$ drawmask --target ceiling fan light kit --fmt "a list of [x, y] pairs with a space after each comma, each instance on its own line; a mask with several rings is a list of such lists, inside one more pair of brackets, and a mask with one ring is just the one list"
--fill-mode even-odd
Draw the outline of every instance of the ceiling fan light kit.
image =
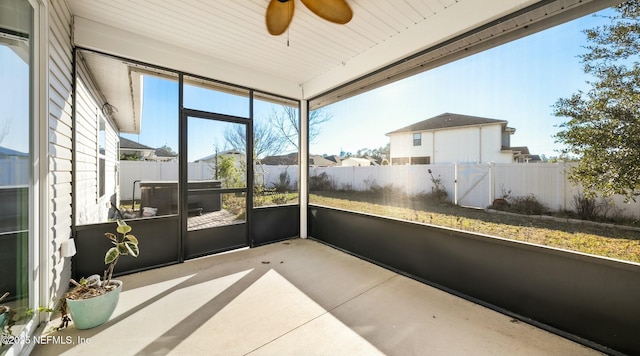
[[[301, 0], [304, 5], [316, 15], [328, 21], [338, 24], [346, 24], [352, 19], [353, 15], [352, 11], [346, 0]], [[270, 0], [266, 13], [266, 24], [269, 34], [276, 36], [285, 32], [291, 22], [294, 12], [294, 0]]]

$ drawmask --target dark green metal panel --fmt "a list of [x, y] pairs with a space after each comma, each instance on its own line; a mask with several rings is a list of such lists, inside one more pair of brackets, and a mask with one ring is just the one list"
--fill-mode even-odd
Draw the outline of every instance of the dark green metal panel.
[[[131, 234], [137, 237], [139, 243], [140, 253], [138, 257], [124, 256], [120, 258], [115, 269], [114, 275], [120, 275], [148, 269], [178, 262], [179, 230], [179, 220], [177, 216], [167, 216], [162, 217], [132, 220], [126, 220], [132, 228]], [[104, 235], [106, 231], [116, 233], [116, 222], [104, 223], [80, 226], [76, 226], [76, 236], [75, 241], [77, 252], [72, 261], [73, 271], [73, 277], [77, 279], [94, 274], [102, 274], [105, 268], [104, 259], [105, 253], [113, 245]]]
[[246, 240], [247, 238], [247, 223], [239, 223], [237, 224], [227, 225], [206, 229], [189, 231], [185, 238], [185, 258], [188, 259], [230, 250], [247, 246]]
[[253, 209], [253, 221], [252, 242], [253, 246], [261, 245], [290, 238], [300, 236], [300, 209], [299, 205], [283, 205]]
[[309, 207], [309, 229], [311, 237], [471, 300], [506, 313], [609, 353], [615, 351], [631, 354], [640, 354], [640, 302], [640, 265], [626, 263], [461, 231], [319, 207]]

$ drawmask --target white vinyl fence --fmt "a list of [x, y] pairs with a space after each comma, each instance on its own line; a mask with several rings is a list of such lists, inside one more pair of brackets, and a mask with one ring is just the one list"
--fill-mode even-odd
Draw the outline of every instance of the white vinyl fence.
[[[337, 189], [367, 190], [374, 186], [384, 187], [392, 185], [410, 195], [430, 192], [435, 188], [434, 181], [438, 181], [442, 188], [446, 190], [450, 200], [458, 205], [481, 208], [485, 208], [492, 205], [494, 199], [502, 197], [507, 194], [512, 197], [533, 195], [540, 202], [552, 211], [574, 210], [573, 199], [581, 191], [567, 180], [570, 163], [542, 163], [530, 164], [516, 163], [468, 164], [453, 164], [349, 167], [309, 167], [309, 173], [311, 177], [325, 173]], [[131, 200], [134, 180], [177, 180], [178, 171], [177, 162], [159, 162], [121, 161], [120, 182], [121, 200]], [[297, 166], [258, 166], [255, 171], [257, 184], [264, 183], [268, 188], [278, 184], [280, 173], [287, 171], [292, 187], [297, 186], [299, 170]], [[189, 167], [189, 180], [213, 179], [213, 165], [206, 163], [191, 163]], [[613, 197], [614, 206], [622, 215], [640, 217], [640, 202], [625, 204], [623, 197]], [[139, 198], [139, 190], [135, 198]]]
[[[134, 182], [141, 181], [178, 181], [178, 162], [133, 161], [120, 161], [120, 200], [131, 200], [135, 196], [136, 200], [140, 198], [139, 186], [136, 184], [134, 193]], [[271, 187], [279, 181], [281, 172], [286, 172], [289, 177], [290, 185], [295, 189], [299, 180], [299, 173], [298, 166], [270, 166], [258, 165], [255, 170], [255, 183]], [[215, 164], [203, 162], [188, 163], [188, 177], [189, 181], [210, 180], [215, 178]]]
[[4, 157], [0, 159], [0, 186], [21, 186], [29, 184], [30, 174], [30, 162], [29, 158], [17, 157]]

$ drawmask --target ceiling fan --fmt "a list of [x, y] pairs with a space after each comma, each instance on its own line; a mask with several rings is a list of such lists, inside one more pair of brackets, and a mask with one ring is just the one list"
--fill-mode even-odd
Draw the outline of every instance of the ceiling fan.
[[[349, 22], [353, 15], [352, 10], [345, 0], [301, 0], [304, 5], [317, 15], [324, 19], [337, 24], [345, 24]], [[294, 11], [294, 0], [270, 0], [266, 13], [266, 23], [268, 31], [272, 35], [279, 35], [286, 31], [293, 17]]]

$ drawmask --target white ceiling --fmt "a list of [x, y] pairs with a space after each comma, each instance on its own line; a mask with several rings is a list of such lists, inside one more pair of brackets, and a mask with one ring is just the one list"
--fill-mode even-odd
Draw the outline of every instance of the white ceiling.
[[[77, 46], [129, 59], [294, 99], [314, 99], [309, 106], [316, 108], [456, 59], [529, 34], [617, 3], [623, 0], [347, 0], [353, 10], [353, 19], [347, 25], [338, 25], [325, 21], [308, 10], [300, 0], [295, 0], [295, 12], [289, 30], [280, 36], [271, 36], [266, 30], [265, 13], [269, 0], [66, 0], [74, 21], [73, 42]], [[132, 108], [114, 116], [122, 132], [136, 132], [140, 127], [136, 87], [120, 88], [120, 84], [140, 80], [129, 76], [145, 70], [138, 65], [133, 70], [126, 61], [113, 61], [108, 65], [97, 56], [86, 54], [85, 59], [94, 79], [109, 103], [119, 108]], [[116, 73], [125, 73], [126, 78], [115, 78]]]
[[268, 0], [242, 0], [232, 1], [210, 0], [66, 0], [75, 18], [74, 38], [77, 45], [180, 70], [296, 98], [314, 96], [459, 34], [537, 2], [532, 0], [347, 0], [354, 12], [353, 20], [345, 25], [337, 25], [321, 19], [308, 10], [299, 0], [295, 0], [295, 13], [290, 29], [281, 36], [272, 36], [267, 33], [264, 19]]

